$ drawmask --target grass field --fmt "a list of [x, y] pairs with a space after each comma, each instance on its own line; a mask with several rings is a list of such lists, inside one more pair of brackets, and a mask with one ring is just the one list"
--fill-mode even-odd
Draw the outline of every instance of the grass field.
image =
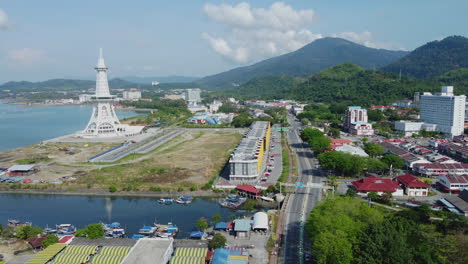
[[224, 165], [226, 158], [238, 143], [242, 136], [240, 133], [209, 130], [210, 131], [190, 131], [174, 139], [160, 147], [153, 152], [147, 158], [133, 162], [129, 161], [123, 164], [111, 166], [107, 166], [103, 165], [100, 169], [92, 170], [85, 175], [79, 176], [78, 183], [87, 185], [93, 188], [105, 188], [110, 186], [114, 186], [119, 190], [131, 191], [144, 190], [148, 190], [152, 187], [159, 187], [167, 190], [169, 189], [176, 190], [181, 188], [186, 189], [197, 189], [209, 182], [221, 169]]

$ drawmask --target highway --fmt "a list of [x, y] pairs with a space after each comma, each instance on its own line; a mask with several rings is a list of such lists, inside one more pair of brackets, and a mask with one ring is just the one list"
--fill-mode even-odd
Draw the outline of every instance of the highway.
[[[310, 242], [304, 228], [308, 215], [317, 202], [321, 197], [322, 189], [312, 188], [296, 188], [296, 192], [291, 194], [286, 210], [284, 243], [281, 254], [281, 263], [311, 263], [308, 256], [306, 261], [306, 255], [310, 255]], [[299, 129], [301, 128], [302, 124], [298, 122], [290, 115], [288, 115], [288, 120], [291, 126], [287, 134], [287, 138], [292, 150], [296, 153], [297, 158], [298, 174], [299, 181], [303, 183], [319, 183], [323, 180], [321, 174], [320, 170], [315, 168], [317, 162], [307, 143], [302, 142]]]

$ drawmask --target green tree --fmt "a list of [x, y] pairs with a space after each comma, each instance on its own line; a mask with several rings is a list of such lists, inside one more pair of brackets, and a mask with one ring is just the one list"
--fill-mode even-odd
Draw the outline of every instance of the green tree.
[[244, 208], [246, 211], [250, 211], [249, 212], [254, 210], [255, 208], [255, 202], [253, 200], [249, 199], [244, 203]]
[[375, 121], [377, 122], [382, 121], [386, 118], [385, 117], [382, 111], [378, 110], [367, 110], [368, 118], [371, 121]]
[[401, 157], [391, 154], [385, 154], [381, 159], [382, 162], [386, 163], [389, 168], [391, 166], [396, 169], [400, 169], [404, 167], [405, 165], [404, 161]]
[[370, 201], [377, 201], [381, 198], [380, 197], [376, 192], [369, 192], [367, 195], [368, 198], [372, 200]]
[[209, 241], [208, 245], [210, 249], [222, 248], [226, 246], [227, 239], [220, 233], [216, 233], [213, 237], [212, 240]]
[[365, 143], [364, 146], [364, 150], [369, 156], [374, 157], [379, 156], [383, 154], [384, 154], [384, 149], [381, 145], [373, 143]]
[[331, 128], [329, 131], [330, 135], [334, 138], [340, 138], [340, 129], [336, 128]]
[[211, 217], [213, 225], [214, 224], [215, 224], [221, 221], [222, 217], [221, 214], [217, 213], [215, 214]]
[[85, 237], [89, 239], [93, 239], [102, 238], [104, 235], [105, 231], [103, 225], [99, 223], [94, 223], [96, 224], [91, 224], [87, 225], [84, 229], [78, 229], [76, 233], [75, 232], [75, 236], [80, 237]]
[[206, 230], [208, 227], [208, 223], [206, 219], [204, 218], [199, 218], [201, 219], [197, 220], [196, 225], [199, 230], [202, 231]]
[[43, 233], [43, 229], [37, 226], [23, 225], [21, 226], [17, 226], [15, 229], [16, 237], [22, 239], [26, 239], [35, 237]]
[[320, 130], [312, 128], [306, 128], [301, 131], [301, 135], [300, 135], [303, 140], [303, 141], [307, 142], [313, 138], [320, 137], [324, 137], [323, 132], [320, 131]]
[[113, 186], [109, 186], [109, 192], [113, 193], [117, 191], [117, 188], [116, 187], [112, 185]]
[[331, 139], [323, 136], [321, 137], [317, 137], [313, 138], [310, 140], [308, 142], [315, 154], [316, 153], [321, 153], [331, 148]]
[[49, 234], [49, 236], [48, 234], [44, 240], [43, 240], [42, 244], [43, 248], [46, 248], [51, 245], [59, 242], [59, 238], [55, 235], [53, 234]]
[[357, 193], [356, 189], [352, 188], [348, 188], [345, 195], [350, 197], [354, 197], [358, 194]]

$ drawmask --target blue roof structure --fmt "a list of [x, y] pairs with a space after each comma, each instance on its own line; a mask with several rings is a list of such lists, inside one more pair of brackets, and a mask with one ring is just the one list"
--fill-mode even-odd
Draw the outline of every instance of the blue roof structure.
[[229, 255], [229, 250], [224, 248], [218, 248], [220, 249], [216, 249], [212, 259], [212, 264], [226, 264], [228, 263]]
[[250, 231], [251, 227], [251, 222], [253, 221], [246, 219], [238, 219], [234, 220], [234, 231], [239, 232], [246, 232]]
[[216, 222], [215, 229], [227, 229], [227, 223], [225, 222], [218, 222], [217, 224]]

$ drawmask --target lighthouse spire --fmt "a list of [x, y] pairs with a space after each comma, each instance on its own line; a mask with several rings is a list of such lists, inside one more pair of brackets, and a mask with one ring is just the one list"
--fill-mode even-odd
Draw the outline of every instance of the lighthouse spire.
[[110, 98], [110, 93], [108, 84], [107, 71], [108, 68], [105, 66], [102, 50], [102, 48], [100, 48], [98, 61], [96, 66], [95, 69], [97, 71], [96, 80], [96, 98], [102, 98], [102, 99], [106, 98]]

